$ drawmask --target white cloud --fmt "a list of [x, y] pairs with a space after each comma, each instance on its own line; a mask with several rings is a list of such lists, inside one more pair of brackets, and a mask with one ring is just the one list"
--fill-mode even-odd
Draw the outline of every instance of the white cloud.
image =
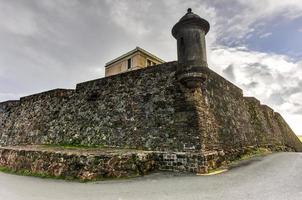
[[110, 19], [119, 26], [123, 28], [124, 31], [129, 33], [130, 34], [134, 34], [137, 36], [143, 36], [150, 32], [149, 24], [143, 22], [144, 17], [143, 16], [147, 14], [149, 10], [150, 4], [152, 3], [141, 0], [136, 1], [132, 3], [124, 1], [114, 0], [106, 0], [107, 4], [111, 7], [110, 12]]
[[272, 35], [272, 33], [270, 32], [266, 33], [265, 33], [259, 36], [259, 38], [262, 38], [260, 39], [265, 38], [266, 38]]
[[28, 36], [28, 35], [32, 35], [38, 31], [38, 28], [35, 20], [35, 16], [34, 13], [28, 10], [21, 6], [17, 5], [13, 6], [7, 2], [3, 1], [0, 4], [0, 25], [1, 29], [3, 29], [9, 32], [14, 34]]
[[[263, 104], [267, 104], [277, 111], [286, 116], [286, 119], [298, 119], [302, 114], [302, 80], [301, 76], [302, 72], [301, 63], [291, 61], [287, 56], [253, 51], [243, 48], [230, 48], [221, 46], [218, 48], [214, 49], [210, 52], [209, 59], [210, 67], [223, 76], [228, 77], [227, 69], [231, 66], [235, 77], [232, 81], [244, 91], [244, 95], [249, 96], [254, 96], [260, 100]], [[289, 121], [289, 124], [293, 126], [294, 131], [298, 133], [302, 133], [302, 127], [297, 121]], [[300, 109], [301, 111], [300, 115], [296, 114]]]
[[[216, 16], [215, 19], [215, 24], [211, 23], [213, 28], [211, 34], [215, 32], [217, 42], [220, 44], [222, 43], [226, 45], [235, 46], [241, 45], [245, 43], [246, 39], [252, 35], [263, 35], [263, 29], [275, 19], [275, 23], [282, 22], [283, 19], [290, 20], [297, 18], [302, 16], [302, 1], [296, 0], [283, 1], [269, 0], [255, 0], [251, 1], [241, 0], [232, 0], [232, 1], [216, 3], [216, 4], [209, 0], [210, 1], [206, 1], [208, 6], [214, 8]], [[206, 17], [206, 19], [212, 19], [207, 17]]]
[[22, 94], [8, 93], [0, 93], [0, 99], [15, 100], [17, 100], [21, 97], [19, 96], [26, 96]]
[[283, 117], [293, 130], [297, 135], [302, 135], [302, 130], [301, 126], [302, 120], [302, 115], [294, 114], [283, 113], [282, 115]]

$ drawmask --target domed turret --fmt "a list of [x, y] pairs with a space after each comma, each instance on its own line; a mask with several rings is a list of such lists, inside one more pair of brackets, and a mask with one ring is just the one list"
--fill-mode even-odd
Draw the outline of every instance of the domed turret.
[[210, 26], [208, 22], [192, 12], [193, 11], [189, 8], [187, 12], [172, 29], [172, 35], [177, 39], [178, 59], [179, 63], [183, 63], [196, 65], [207, 66], [206, 50], [205, 35], [209, 32]]
[[197, 15], [193, 13], [191, 8], [189, 8], [184, 16], [176, 23], [172, 29], [172, 35], [176, 38], [177, 42], [177, 46], [178, 60], [181, 69], [178, 70], [180, 75], [180, 81], [184, 82], [188, 87], [197, 87], [205, 78], [201, 72], [203, 67], [207, 67], [206, 46], [205, 36], [208, 32], [210, 28], [210, 24], [204, 19]]

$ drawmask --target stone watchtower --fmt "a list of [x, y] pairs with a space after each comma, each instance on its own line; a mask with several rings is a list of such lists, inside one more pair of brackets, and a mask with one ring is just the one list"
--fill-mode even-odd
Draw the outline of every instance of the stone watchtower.
[[189, 8], [184, 16], [176, 23], [172, 29], [172, 34], [177, 40], [177, 47], [179, 67], [178, 72], [178, 77], [181, 82], [186, 86], [190, 88], [195, 88], [199, 86], [205, 79], [205, 78], [202, 72], [205, 66], [206, 68], [207, 66], [206, 47], [205, 36], [208, 32], [210, 28], [208, 21], [193, 13], [191, 8]]

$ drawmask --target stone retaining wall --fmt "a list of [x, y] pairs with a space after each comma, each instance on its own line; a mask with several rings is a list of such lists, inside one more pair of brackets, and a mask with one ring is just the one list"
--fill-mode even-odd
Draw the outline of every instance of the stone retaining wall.
[[24, 146], [0, 147], [0, 167], [4, 167], [16, 172], [22, 172], [26, 171], [32, 174], [60, 177], [69, 179], [94, 180], [108, 178], [133, 177], [140, 175], [145, 175], [154, 171], [170, 171], [199, 173], [203, 173], [207, 171], [206, 162], [217, 163], [217, 153], [207, 153], [205, 156], [197, 153], [181, 152], [166, 152], [144, 151], [125, 149], [93, 149], [87, 150], [52, 148], [54, 147], [32, 146]]
[[135, 177], [133, 176], [143, 175], [149, 172], [155, 168], [155, 165], [153, 159], [153, 155], [146, 152], [107, 153], [87, 154], [74, 153], [74, 152], [42, 150], [36, 149], [30, 149], [19, 147], [13, 148], [0, 148], [0, 166], [5, 167], [17, 172], [27, 171], [33, 174], [60, 177], [68, 179], [94, 180], [106, 178]]

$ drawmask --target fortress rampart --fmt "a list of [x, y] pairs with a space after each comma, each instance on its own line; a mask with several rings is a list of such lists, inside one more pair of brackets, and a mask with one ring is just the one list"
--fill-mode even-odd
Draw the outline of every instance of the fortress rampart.
[[[257, 99], [243, 96], [242, 90], [207, 67], [204, 49], [205, 45], [204, 38], [196, 47], [195, 37], [190, 39], [192, 32], [188, 32], [186, 28], [194, 31], [199, 23], [200, 17], [189, 11], [180, 21], [174, 30], [174, 35], [178, 40], [179, 55], [184, 62], [171, 62], [78, 84], [75, 90], [58, 89], [21, 98], [20, 101], [7, 101], [0, 104], [0, 165], [18, 168], [23, 162], [28, 163], [27, 168], [32, 169], [40, 164], [35, 161], [44, 157], [32, 153], [27, 147], [19, 148], [11, 146], [38, 145], [76, 145], [95, 146], [118, 149], [130, 149], [144, 152], [143, 158], [138, 152], [124, 157], [128, 162], [122, 161], [123, 156], [116, 158], [118, 163], [128, 163], [126, 169], [138, 170], [144, 172], [140, 167], [148, 163], [145, 171], [155, 169], [200, 172], [205, 172], [210, 168], [215, 168], [245, 153], [248, 149], [263, 147], [278, 151], [302, 151], [302, 144], [281, 116], [266, 105], [261, 105]], [[65, 171], [69, 173], [71, 158], [62, 153], [56, 154], [44, 152], [45, 156], [55, 160], [65, 160]], [[189, 44], [194, 43], [194, 48], [198, 53], [203, 52], [199, 60], [192, 51], [183, 51], [187, 39]], [[208, 30], [207, 23], [203, 21], [197, 35], [204, 37]], [[104, 165], [102, 169], [107, 167], [112, 168], [112, 160], [105, 156], [101, 160]], [[88, 161], [81, 167], [96, 170], [97, 166], [88, 165], [95, 162]], [[74, 160], [81, 160], [78, 154], [74, 154]], [[135, 163], [136, 169], [129, 167], [129, 163]], [[101, 159], [93, 154], [95, 160]], [[22, 159], [11, 159], [22, 156]]]
[[271, 145], [286, 146], [299, 151], [299, 145], [294, 145], [297, 138], [288, 136], [294, 134], [280, 115], [267, 106], [261, 105], [259, 101], [252, 97], [243, 97], [242, 90], [208, 68], [203, 71], [207, 78], [200, 90], [191, 91], [178, 82], [176, 77], [177, 61], [156, 66], [78, 84], [75, 90], [58, 89], [21, 98], [20, 101], [8, 101], [0, 104], [1, 121], [1, 145], [37, 144], [61, 144], [102, 145], [110, 147], [129, 148], [163, 151], [199, 151], [203, 149], [232, 149], [255, 145]]

